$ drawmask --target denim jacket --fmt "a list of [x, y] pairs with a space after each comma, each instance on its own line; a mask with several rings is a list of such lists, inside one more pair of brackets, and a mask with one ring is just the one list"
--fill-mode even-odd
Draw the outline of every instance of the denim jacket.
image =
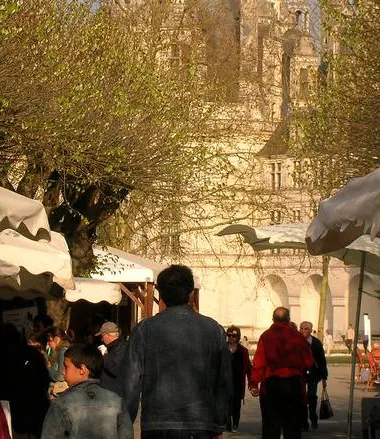
[[72, 439], [133, 439], [133, 429], [130, 417], [124, 406], [121, 398], [113, 392], [101, 387], [98, 381], [92, 379], [73, 386], [53, 400], [44, 421], [41, 439], [62, 439], [68, 437]]
[[133, 421], [136, 419], [141, 391], [141, 427], [142, 431], [153, 430], [178, 429], [224, 431], [232, 390], [231, 357], [227, 345], [224, 330], [214, 319], [196, 313], [188, 304], [169, 308], [153, 317], [145, 319], [134, 328], [127, 346], [119, 374], [120, 384], [127, 407]]

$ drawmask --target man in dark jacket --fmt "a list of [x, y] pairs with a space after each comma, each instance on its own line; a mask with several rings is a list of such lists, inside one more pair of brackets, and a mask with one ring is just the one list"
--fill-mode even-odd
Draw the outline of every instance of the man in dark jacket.
[[[320, 340], [312, 335], [312, 330], [313, 326], [311, 322], [305, 321], [300, 324], [300, 332], [308, 342], [310, 344], [311, 350], [314, 360], [314, 366], [307, 371], [306, 379], [307, 389], [307, 395], [309, 410], [309, 416], [313, 430], [314, 429], [318, 428], [317, 403], [318, 398], [317, 394], [318, 384], [322, 379], [323, 388], [326, 388], [328, 375], [326, 359], [323, 346]], [[309, 427], [308, 420], [307, 406], [305, 405], [303, 421], [302, 423], [303, 429], [307, 431]]]
[[120, 336], [120, 332], [118, 326], [112, 322], [105, 322], [101, 327], [99, 332], [94, 335], [100, 335], [104, 344], [107, 348], [107, 352], [104, 357], [103, 369], [100, 376], [100, 383], [103, 387], [118, 393], [117, 382], [118, 371], [126, 348], [126, 340]]
[[214, 319], [196, 313], [189, 304], [194, 287], [193, 274], [187, 266], [173, 265], [160, 272], [157, 279], [157, 286], [161, 298], [167, 307], [164, 311], [144, 320], [134, 327], [129, 340], [120, 372], [124, 398], [132, 420], [136, 418], [141, 393], [141, 439], [153, 438], [206, 439], [212, 438], [216, 433], [225, 430], [232, 390], [231, 359], [223, 329]]

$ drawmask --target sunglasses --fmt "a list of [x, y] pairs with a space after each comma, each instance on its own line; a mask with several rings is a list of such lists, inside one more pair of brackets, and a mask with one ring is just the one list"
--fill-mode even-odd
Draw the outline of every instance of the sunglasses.
[[227, 337], [238, 337], [238, 335], [236, 334], [227, 334]]

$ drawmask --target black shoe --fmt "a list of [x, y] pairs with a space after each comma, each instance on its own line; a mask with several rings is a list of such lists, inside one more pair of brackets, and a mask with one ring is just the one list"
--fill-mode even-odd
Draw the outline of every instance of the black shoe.
[[302, 425], [301, 427], [301, 431], [304, 432], [308, 432], [309, 430], [309, 426], [307, 423], [306, 425]]
[[312, 422], [312, 429], [318, 429], [318, 423], [319, 422], [316, 421]]

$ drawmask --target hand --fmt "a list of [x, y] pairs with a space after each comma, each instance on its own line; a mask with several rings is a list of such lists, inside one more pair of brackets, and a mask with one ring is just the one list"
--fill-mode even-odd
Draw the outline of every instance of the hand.
[[322, 380], [322, 383], [323, 389], [326, 389], [327, 385], [327, 380]]
[[249, 390], [253, 397], [258, 397], [259, 395], [259, 389], [256, 387], [251, 387]]

